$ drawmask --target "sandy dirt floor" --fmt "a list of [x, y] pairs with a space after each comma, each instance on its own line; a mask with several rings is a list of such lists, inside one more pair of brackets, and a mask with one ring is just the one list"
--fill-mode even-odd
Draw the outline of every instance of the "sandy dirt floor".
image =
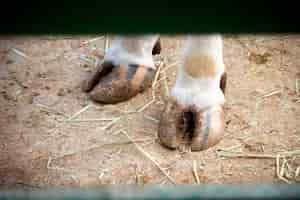
[[161, 146], [157, 141], [157, 133], [158, 121], [164, 105], [164, 101], [175, 81], [180, 52], [185, 37], [177, 36], [162, 36], [163, 51], [161, 56], [154, 58], [159, 62], [163, 62], [156, 86], [126, 102], [115, 105], [102, 105], [91, 102], [81, 90], [81, 83], [93, 69], [94, 55], [104, 51], [105, 41], [104, 37], [94, 36], [82, 36], [0, 37], [0, 188], [30, 187], [35, 188], [59, 186], [78, 187], [86, 187], [107, 184], [173, 184], [216, 183], [220, 184], [247, 183], [268, 183], [287, 182], [292, 183], [300, 180], [300, 35], [282, 35], [258, 36], [244, 35], [242, 36], [224, 36], [224, 57], [228, 75], [226, 99], [226, 133], [223, 140], [214, 147], [202, 152], [189, 152], [187, 148], [171, 151]]

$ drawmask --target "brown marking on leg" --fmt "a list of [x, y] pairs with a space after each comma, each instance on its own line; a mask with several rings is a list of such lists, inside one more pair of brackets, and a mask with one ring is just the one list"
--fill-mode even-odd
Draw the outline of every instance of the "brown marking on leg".
[[191, 54], [193, 55], [188, 55], [185, 59], [184, 64], [184, 68], [187, 73], [191, 76], [195, 78], [201, 78], [213, 77], [216, 75], [217, 71], [217, 65], [214, 58], [211, 56], [205, 55], [201, 55]]
[[160, 54], [161, 50], [162, 46], [161, 48], [161, 42], [159, 37], [155, 44], [152, 50], [152, 55], [156, 55]]
[[148, 72], [147, 68], [143, 66], [139, 66], [136, 72], [131, 81], [131, 85], [133, 90], [136, 91], [140, 90], [140, 89], [145, 78], [147, 72]]
[[227, 76], [226, 72], [224, 72], [221, 77], [220, 86], [221, 90], [222, 90], [224, 95], [225, 95], [226, 85], [227, 80]]
[[128, 68], [121, 65], [119, 68], [119, 76], [120, 80], [125, 80], [127, 76], [127, 74]]

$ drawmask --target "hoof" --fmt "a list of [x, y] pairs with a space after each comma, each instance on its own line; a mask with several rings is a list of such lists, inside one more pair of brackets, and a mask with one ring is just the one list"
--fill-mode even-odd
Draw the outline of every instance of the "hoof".
[[92, 100], [99, 102], [108, 104], [112, 104], [120, 102], [125, 101], [135, 96], [139, 93], [144, 91], [146, 88], [150, 87], [155, 75], [156, 70], [139, 65], [119, 66], [113, 66], [112, 63], [104, 63], [97, 68], [97, 69], [89, 79], [83, 83], [83, 90], [86, 92], [90, 92], [89, 94]]
[[169, 99], [165, 106], [165, 107], [161, 115], [161, 116], [158, 129], [158, 137], [160, 141], [161, 144], [171, 149], [176, 149], [183, 141], [183, 132], [184, 126], [183, 128], [184, 123], [182, 114], [184, 113], [184, 107], [180, 106], [174, 99]]
[[113, 62], [103, 62], [103, 63], [97, 66], [96, 65], [96, 70], [93, 72], [92, 72], [91, 76], [86, 79], [83, 83], [82, 86], [82, 90], [85, 92], [89, 92], [94, 88], [96, 84], [98, 84], [100, 79], [105, 76], [109, 73], [111, 72], [114, 67], [112, 63]]
[[158, 131], [158, 136], [161, 144], [166, 147], [171, 149], [175, 149], [182, 145], [189, 145], [192, 151], [201, 151], [209, 148], [217, 144], [222, 138], [224, 134], [224, 114], [222, 106], [218, 105], [213, 106], [204, 110], [197, 111], [194, 106], [185, 106], [180, 105], [173, 99], [169, 99], [165, 107], [160, 119]]
[[[98, 65], [93, 73], [84, 81], [82, 85], [82, 89], [84, 92], [88, 92], [91, 99], [97, 102], [105, 103], [110, 104], [118, 103], [129, 99], [133, 97], [142, 92], [151, 85], [155, 75], [156, 70], [141, 65], [117, 66], [114, 65], [113, 62], [108, 61], [104, 61], [103, 63]], [[152, 51], [152, 55], [156, 55], [161, 53], [161, 42], [159, 37], [153, 47]]]

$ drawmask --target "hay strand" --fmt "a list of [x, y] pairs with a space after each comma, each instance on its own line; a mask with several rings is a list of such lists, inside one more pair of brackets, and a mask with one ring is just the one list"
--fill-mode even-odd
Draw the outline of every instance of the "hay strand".
[[164, 168], [162, 168], [158, 162], [154, 159], [153, 158], [152, 156], [136, 143], [134, 141], [127, 133], [126, 131], [122, 131], [123, 134], [131, 141], [133, 141], [133, 143], [139, 151], [151, 161], [152, 161], [157, 168], [168, 178], [171, 183], [176, 184], [175, 180], [166, 172]]
[[21, 51], [14, 48], [11, 49], [11, 50], [18, 55], [24, 58], [29, 59], [30, 59], [30, 57]]
[[193, 162], [193, 174], [195, 178], [197, 184], [200, 184], [200, 182], [197, 170], [197, 164], [195, 160]]
[[100, 37], [93, 38], [85, 41], [80, 44], [83, 46], [89, 44], [98, 40], [104, 39], [104, 36], [100, 36]]
[[262, 96], [262, 98], [270, 97], [271, 96], [281, 93], [282, 90], [278, 90], [271, 92]]

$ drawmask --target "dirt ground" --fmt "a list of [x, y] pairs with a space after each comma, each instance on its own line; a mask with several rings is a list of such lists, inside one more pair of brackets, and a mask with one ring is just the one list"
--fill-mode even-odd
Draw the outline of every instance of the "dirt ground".
[[[190, 152], [184, 149], [173, 151], [162, 147], [156, 140], [158, 121], [165, 99], [175, 80], [178, 66], [180, 50], [184, 41], [182, 36], [162, 36], [163, 53], [156, 59], [164, 62], [157, 87], [148, 90], [129, 101], [115, 105], [102, 105], [91, 102], [81, 90], [80, 84], [91, 71], [95, 52], [103, 52], [106, 39], [95, 36], [74, 37], [70, 36], [9, 37], [0, 37], [0, 188], [30, 187], [35, 188], [59, 186], [84, 187], [106, 184], [172, 184], [172, 180], [175, 184], [214, 183], [222, 184], [245, 183], [261, 183], [294, 182], [299, 181], [300, 161], [300, 35], [262, 35], [256, 36], [244, 35], [242, 36], [224, 36], [224, 57], [228, 75], [226, 101], [226, 133], [222, 141], [214, 147], [202, 152]], [[158, 168], [142, 150], [158, 163]], [[159, 168], [168, 173], [169, 179]], [[152, 90], [156, 98], [152, 101]], [[126, 132], [132, 140], [127, 137]]]

